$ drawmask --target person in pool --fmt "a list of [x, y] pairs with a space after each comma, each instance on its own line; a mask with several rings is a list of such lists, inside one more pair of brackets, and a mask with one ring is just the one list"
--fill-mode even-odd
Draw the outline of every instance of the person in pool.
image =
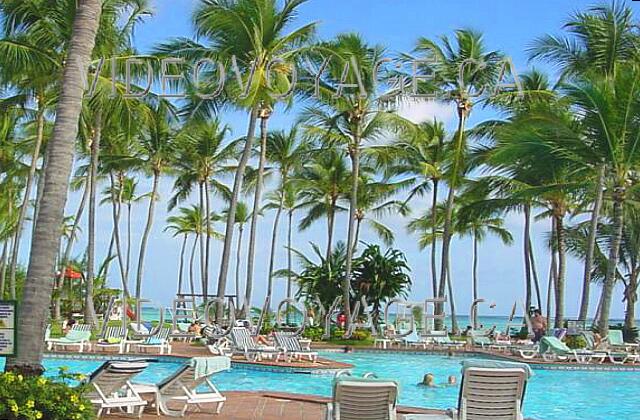
[[433, 388], [436, 387], [434, 375], [430, 373], [428, 373], [424, 375], [422, 382], [418, 384], [420, 386], [424, 386]]
[[457, 381], [456, 376], [452, 375], [451, 374], [448, 378], [447, 383], [445, 386], [449, 387], [453, 387], [457, 385]]

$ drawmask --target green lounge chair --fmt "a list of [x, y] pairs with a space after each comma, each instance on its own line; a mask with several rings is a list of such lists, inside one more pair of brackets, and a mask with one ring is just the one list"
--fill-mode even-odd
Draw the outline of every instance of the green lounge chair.
[[545, 361], [575, 361], [579, 363], [590, 363], [594, 357], [599, 357], [599, 355], [590, 350], [582, 349], [571, 349], [563, 342], [556, 337], [552, 336], [546, 336], [541, 339], [539, 347], [539, 353]]
[[77, 347], [79, 352], [82, 353], [86, 348], [89, 352], [91, 349], [91, 342], [90, 344], [91, 333], [89, 325], [78, 325], [76, 328], [75, 324], [70, 331], [63, 337], [55, 339], [49, 339], [48, 342], [56, 351], [60, 346], [65, 348], [70, 347]]
[[628, 352], [638, 348], [638, 343], [628, 343], [624, 341], [623, 334], [622, 330], [609, 330], [607, 337], [607, 342], [610, 347], [614, 349], [623, 349]]

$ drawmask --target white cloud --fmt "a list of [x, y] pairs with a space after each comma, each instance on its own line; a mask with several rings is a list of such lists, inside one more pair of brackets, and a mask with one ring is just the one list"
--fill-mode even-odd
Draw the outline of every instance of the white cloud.
[[445, 124], [451, 120], [454, 116], [454, 111], [452, 106], [444, 103], [434, 101], [417, 99], [411, 99], [401, 102], [398, 108], [398, 114], [407, 119], [415, 123], [418, 123], [430, 120], [437, 119]]

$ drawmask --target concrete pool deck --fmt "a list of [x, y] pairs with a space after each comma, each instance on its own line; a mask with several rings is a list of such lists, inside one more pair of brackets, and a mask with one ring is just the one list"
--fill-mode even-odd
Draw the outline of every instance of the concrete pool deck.
[[[228, 398], [219, 415], [215, 413], [215, 406], [205, 404], [201, 412], [193, 411], [188, 411], [184, 418], [195, 420], [300, 420], [318, 420], [325, 419], [328, 398], [307, 395], [267, 392], [248, 392], [228, 391], [223, 394]], [[433, 410], [421, 409], [398, 406], [399, 420], [403, 418], [403, 414], [444, 414], [442, 410]], [[165, 418], [164, 416], [158, 417], [155, 413], [155, 409], [148, 407], [142, 417], [146, 420]], [[103, 417], [107, 419], [119, 419], [132, 418], [119, 414], [114, 414]]]

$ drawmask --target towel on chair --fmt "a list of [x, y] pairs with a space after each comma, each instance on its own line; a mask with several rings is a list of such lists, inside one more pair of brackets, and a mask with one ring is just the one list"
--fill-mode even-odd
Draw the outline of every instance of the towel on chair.
[[195, 379], [213, 374], [221, 371], [230, 369], [231, 365], [231, 359], [226, 356], [216, 356], [212, 357], [195, 357], [191, 359], [191, 366], [195, 368]]

